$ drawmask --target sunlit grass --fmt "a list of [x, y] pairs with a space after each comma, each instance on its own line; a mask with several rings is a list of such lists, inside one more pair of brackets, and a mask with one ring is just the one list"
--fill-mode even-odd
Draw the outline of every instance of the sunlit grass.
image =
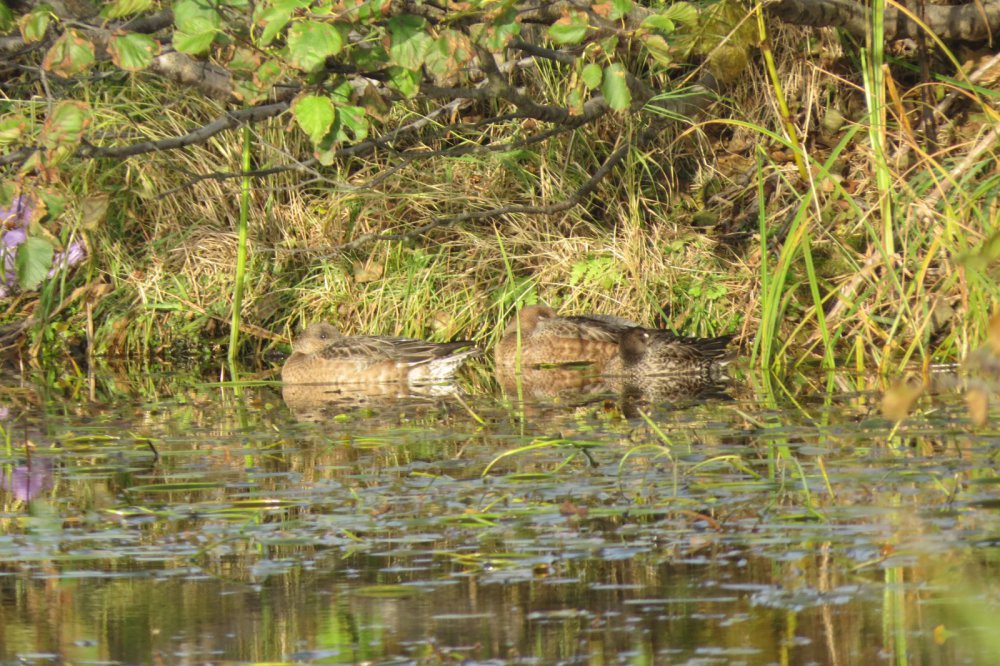
[[[510, 215], [433, 231], [423, 238], [374, 242], [344, 253], [337, 246], [372, 233], [402, 234], [445, 215], [518, 203], [551, 203], [569, 196], [613, 149], [646, 126], [644, 116], [608, 116], [586, 132], [574, 131], [526, 148], [409, 161], [395, 153], [253, 180], [249, 189], [245, 270], [239, 271], [240, 179], [193, 179], [210, 171], [239, 172], [245, 153], [238, 133], [221, 134], [205, 145], [118, 163], [89, 163], [75, 172], [74, 190], [114, 193], [108, 217], [98, 229], [65, 229], [87, 238], [93, 259], [84, 273], [48, 283], [36, 301], [26, 300], [6, 311], [10, 320], [33, 313], [32, 349], [42, 356], [93, 329], [94, 351], [104, 354], [162, 355], [174, 349], [211, 356], [224, 350], [235, 316], [243, 324], [240, 351], [257, 358], [314, 320], [330, 320], [348, 334], [408, 335], [442, 341], [469, 337], [490, 350], [518, 304], [543, 301], [566, 313], [603, 312], [692, 335], [737, 333], [754, 368], [780, 374], [812, 365], [893, 372], [907, 365], [957, 360], [979, 346], [1000, 293], [995, 277], [1000, 233], [996, 145], [990, 144], [996, 93], [962, 71], [924, 83], [935, 97], [963, 106], [963, 114], [938, 113], [946, 147], [932, 151], [912, 118], [916, 92], [903, 86], [901, 66], [885, 56], [877, 38], [859, 63], [827, 36], [815, 48], [859, 67], [853, 75], [802, 60], [796, 35], [765, 48], [763, 68], [751, 69], [709, 116], [670, 126], [653, 145], [632, 152], [584, 204], [554, 216]], [[129, 141], [175, 136], [222, 111], [212, 102], [177, 101], [171, 90], [136, 78], [96, 105], [94, 130]], [[277, 118], [250, 130], [253, 167], [270, 167], [310, 152], [305, 139]], [[524, 83], [558, 99], [565, 73], [545, 64]], [[533, 121], [512, 120], [491, 130], [494, 145], [527, 136], [541, 128]], [[406, 151], [478, 144], [475, 136], [458, 135], [408, 144]], [[416, 108], [392, 110], [400, 123], [421, 117]], [[233, 312], [237, 284], [242, 286], [243, 303]], [[483, 386], [490, 371], [477, 368]]]

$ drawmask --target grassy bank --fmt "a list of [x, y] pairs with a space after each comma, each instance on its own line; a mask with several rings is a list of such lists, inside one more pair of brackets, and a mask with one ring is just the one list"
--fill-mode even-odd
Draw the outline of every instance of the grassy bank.
[[[828, 34], [813, 42], [796, 32], [776, 41], [773, 70], [764, 58], [703, 118], [663, 133], [654, 145], [632, 152], [583, 204], [549, 217], [514, 214], [412, 234], [413, 230], [445, 215], [518, 203], [552, 203], [568, 197], [624, 139], [640, 129], [638, 118], [614, 115], [589, 128], [514, 150], [412, 159], [388, 151], [368, 160], [355, 159], [318, 172], [306, 169], [257, 179], [252, 184], [241, 353], [256, 356], [290, 338], [304, 323], [327, 318], [348, 333], [398, 334], [436, 339], [473, 338], [490, 348], [516, 304], [544, 301], [567, 313], [606, 312], [696, 335], [736, 332], [756, 367], [792, 368], [804, 364], [889, 370], [910, 363], [955, 360], [982, 342], [990, 314], [1000, 302], [997, 269], [1000, 223], [996, 93], [977, 59], [967, 58], [960, 77], [939, 75], [924, 83], [902, 63], [857, 62]], [[10, 323], [32, 318], [22, 349], [49, 357], [86, 338], [98, 354], [211, 354], [226, 350], [235, 277], [240, 178], [197, 180], [197, 173], [241, 170], [241, 136], [234, 130], [203, 145], [119, 162], [82, 162], [72, 186], [83, 196], [106, 192], [111, 199], [106, 219], [90, 228], [64, 224], [62, 235], [83, 234], [91, 252], [86, 268], [9, 302], [3, 317]], [[175, 90], [134, 82], [106, 97], [95, 132], [154, 139], [183, 134], [195, 120], [217, 117], [223, 108], [179, 95]], [[283, 117], [253, 128], [250, 150], [254, 168], [267, 168], [310, 152], [306, 140]], [[440, 136], [405, 148], [437, 150], [485, 140], [473, 132]], [[532, 132], [530, 121], [513, 120], [489, 140], [496, 145]], [[933, 101], [937, 148], [919, 126], [927, 89]], [[383, 233], [400, 234], [403, 240], [371, 240], [344, 252], [339, 245]], [[470, 106], [460, 110], [469, 121], [498, 110]], [[526, 85], [554, 86], [549, 73], [540, 70]], [[399, 124], [416, 119], [424, 109], [410, 109]]]

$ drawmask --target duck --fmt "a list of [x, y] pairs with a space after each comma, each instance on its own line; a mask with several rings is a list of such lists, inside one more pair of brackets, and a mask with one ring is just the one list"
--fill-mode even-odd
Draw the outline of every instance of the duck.
[[706, 338], [678, 336], [666, 330], [632, 327], [623, 332], [619, 339], [618, 354], [606, 363], [604, 375], [624, 377], [628, 380], [655, 377], [675, 377], [693, 375], [716, 378], [721, 374], [721, 369], [734, 359], [727, 348], [734, 336], [728, 335]]
[[590, 315], [560, 316], [548, 305], [536, 304], [522, 307], [519, 313], [508, 324], [494, 350], [497, 375], [502, 383], [506, 383], [521, 370], [525, 372], [541, 369], [565, 369], [572, 368], [595, 375], [600, 375], [609, 361], [619, 355], [619, 341], [623, 333], [638, 326], [635, 322], [609, 315]]
[[442, 383], [452, 381], [460, 366], [469, 358], [479, 354], [480, 350], [470, 341], [439, 343], [410, 338], [382, 336], [343, 336], [333, 324], [320, 322], [309, 325], [292, 344], [292, 353], [282, 366], [281, 377], [285, 384], [374, 384], [396, 383], [417, 384]]

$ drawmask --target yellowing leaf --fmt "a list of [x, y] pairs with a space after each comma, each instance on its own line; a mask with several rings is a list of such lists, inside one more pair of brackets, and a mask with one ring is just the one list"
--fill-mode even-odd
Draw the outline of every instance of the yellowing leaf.
[[615, 63], [605, 68], [601, 89], [610, 107], [618, 112], [629, 108], [631, 104], [631, 93], [626, 80], [626, 71], [623, 65], [619, 63]]
[[1, 119], [0, 120], [0, 146], [10, 145], [18, 141], [28, 126], [26, 119], [18, 113], [13, 113]]
[[119, 18], [136, 14], [146, 11], [152, 7], [152, 0], [114, 0], [101, 11], [101, 16], [105, 18], [112, 19]]
[[83, 132], [89, 125], [91, 121], [91, 113], [88, 105], [83, 102], [66, 100], [58, 102], [44, 124], [41, 135], [41, 143], [48, 149], [53, 149], [68, 144], [75, 146], [80, 142]]
[[21, 17], [18, 24], [22, 37], [26, 43], [32, 43], [37, 42], [43, 39], [48, 28], [51, 18], [51, 9], [47, 6], [43, 6], [35, 9], [31, 12]]
[[60, 76], [68, 78], [86, 71], [92, 66], [95, 60], [95, 53], [93, 44], [74, 30], [67, 30], [53, 45], [46, 54], [42, 64], [43, 68]]
[[81, 219], [80, 218], [81, 227], [88, 230], [96, 230], [106, 217], [109, 201], [107, 194], [84, 198], [80, 203]]
[[673, 62], [672, 48], [662, 36], [655, 34], [647, 34], [642, 38], [642, 42], [649, 54], [658, 62], [663, 65], [670, 66]]
[[582, 12], [572, 12], [559, 19], [550, 26], [547, 34], [552, 41], [557, 44], [564, 44], [568, 45], [581, 43], [588, 33], [589, 23], [586, 13]]

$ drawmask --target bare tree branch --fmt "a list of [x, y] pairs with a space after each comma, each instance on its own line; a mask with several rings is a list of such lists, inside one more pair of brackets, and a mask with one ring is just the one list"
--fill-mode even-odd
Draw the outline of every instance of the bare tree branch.
[[[154, 141], [146, 141], [119, 147], [99, 147], [85, 142], [76, 150], [75, 155], [84, 158], [123, 158], [145, 153], [169, 150], [202, 143], [220, 132], [237, 127], [242, 123], [255, 122], [278, 115], [286, 110], [289, 106], [287, 101], [230, 112], [186, 135]], [[0, 156], [0, 166], [22, 162], [39, 149], [39, 146], [29, 146], [8, 155]]]
[[[610, 154], [589, 179], [567, 198], [561, 201], [545, 205], [513, 204], [480, 211], [470, 211], [456, 215], [443, 217], [405, 233], [375, 233], [362, 235], [354, 240], [326, 250], [331, 255], [351, 251], [372, 242], [412, 240], [433, 230], [466, 221], [487, 219], [512, 214], [550, 215], [564, 211], [579, 205], [597, 186], [624, 158], [632, 147], [631, 143], [626, 141]], [[650, 133], [642, 133], [639, 140], [640, 144], [647, 142], [654, 134]]]

